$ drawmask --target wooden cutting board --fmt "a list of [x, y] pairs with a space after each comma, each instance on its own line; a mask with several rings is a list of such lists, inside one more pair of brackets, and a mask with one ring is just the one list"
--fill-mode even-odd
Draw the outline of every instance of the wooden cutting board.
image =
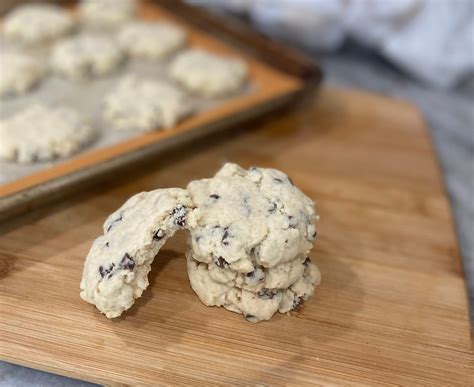
[[[356, 91], [325, 89], [305, 103], [230, 132], [173, 151], [145, 165], [139, 165], [63, 201], [2, 225], [0, 231], [0, 355], [4, 360], [91, 381], [108, 384], [226, 384], [265, 385], [345, 384], [472, 385], [473, 362], [465, 287], [448, 204], [427, 131], [418, 111], [405, 102]], [[167, 244], [154, 262], [149, 289], [130, 311], [110, 322], [92, 306], [81, 301], [78, 292], [83, 260], [105, 217], [137, 191], [186, 185], [189, 180], [211, 176], [225, 161], [234, 161], [246, 167], [253, 165], [283, 169], [305, 193], [316, 200], [321, 219], [319, 237], [311, 256], [321, 269], [323, 280], [314, 297], [296, 313], [276, 316], [269, 322], [253, 324], [227, 310], [203, 306], [189, 287], [184, 264], [185, 235], [179, 235]]]

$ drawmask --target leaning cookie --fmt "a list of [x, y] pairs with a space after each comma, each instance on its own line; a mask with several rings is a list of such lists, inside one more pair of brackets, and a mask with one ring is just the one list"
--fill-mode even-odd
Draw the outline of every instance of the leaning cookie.
[[6, 97], [24, 94], [26, 92], [34, 87], [43, 77], [45, 73], [44, 69], [37, 59], [25, 53], [12, 51], [8, 52], [8, 51], [1, 54], [1, 62], [2, 68], [0, 72], [0, 97]]
[[237, 287], [234, 280], [226, 283], [216, 281], [212, 276], [209, 269], [210, 265], [197, 261], [193, 258], [192, 253], [187, 253], [187, 268], [191, 286], [202, 302], [208, 306], [221, 306], [230, 311], [242, 314], [249, 322], [257, 322], [270, 319], [276, 312], [285, 313], [297, 308], [300, 304], [313, 295], [315, 287], [320, 283], [321, 277], [318, 268], [308, 260], [299, 263], [302, 269], [302, 274], [287, 287], [270, 289], [264, 288], [254, 292]]
[[124, 59], [124, 55], [118, 44], [112, 38], [108, 38], [103, 36], [87, 35], [83, 35], [70, 38], [57, 43], [53, 50], [50, 62], [52, 68], [54, 72], [62, 76], [76, 80], [102, 76], [112, 72], [121, 65]]
[[174, 52], [186, 44], [186, 32], [181, 28], [176, 25], [166, 22], [133, 22], [124, 26], [121, 30], [118, 36], [118, 41], [121, 46], [130, 56], [142, 59], [160, 59]]
[[197, 94], [207, 97], [216, 97], [231, 94], [239, 90], [243, 85], [248, 75], [248, 69], [246, 63], [239, 59], [219, 56], [199, 49], [191, 49], [178, 54], [173, 60], [170, 65], [169, 72], [172, 77], [190, 91]]
[[56, 108], [51, 108], [41, 105], [33, 105], [0, 122], [0, 158], [21, 163], [30, 163], [36, 161], [44, 161], [71, 155], [90, 143], [96, 136], [96, 131], [86, 124], [77, 112], [69, 108], [64, 107]]
[[193, 181], [188, 184], [187, 190], [198, 208], [198, 217], [196, 227], [190, 229], [191, 236], [190, 241], [193, 253], [206, 263], [211, 264], [218, 257], [222, 258], [231, 270], [242, 273], [249, 273], [259, 266], [269, 268], [292, 260], [299, 256], [307, 256], [316, 235], [315, 221], [317, 217], [313, 202], [293, 184], [287, 175], [275, 169], [253, 168], [246, 170], [229, 162], [212, 178]]
[[26, 4], [17, 7], [6, 15], [3, 25], [3, 32], [6, 38], [12, 40], [28, 45], [50, 41], [71, 32], [75, 25], [75, 21], [69, 13], [60, 7], [52, 4]]
[[85, 262], [81, 284], [81, 297], [86, 301], [94, 305], [109, 318], [117, 317], [132, 306], [136, 298], [140, 297], [149, 284], [147, 277], [154, 259], [156, 255], [167, 239], [173, 235], [177, 230], [186, 227], [188, 222], [192, 223], [191, 215], [193, 204], [185, 190], [174, 188], [140, 193], [132, 197], [118, 210], [108, 217], [104, 225], [104, 234], [94, 241]]
[[136, 4], [135, 0], [83, 0], [80, 2], [79, 9], [81, 18], [84, 24], [94, 26], [94, 27], [105, 28], [115, 27], [133, 18], [136, 12]]
[[[223, 257], [215, 257], [213, 263], [208, 263], [208, 268], [209, 274], [214, 281], [226, 284], [232, 282], [233, 286], [252, 292], [257, 292], [263, 289], [282, 289], [290, 287], [294, 283], [303, 276], [305, 265], [310, 261], [307, 256], [301, 255], [296, 257], [292, 261], [279, 264], [270, 268], [256, 265], [252, 271], [245, 273], [238, 272], [232, 269]], [[207, 260], [193, 254], [193, 259], [197, 261], [206, 263]]]
[[189, 98], [181, 91], [175, 87], [163, 81], [141, 78], [134, 76], [125, 76], [118, 84], [115, 89], [105, 96], [103, 102], [103, 119], [115, 129], [120, 130], [137, 130], [148, 131], [158, 129], [168, 129], [175, 126], [180, 119], [190, 114], [194, 108]]

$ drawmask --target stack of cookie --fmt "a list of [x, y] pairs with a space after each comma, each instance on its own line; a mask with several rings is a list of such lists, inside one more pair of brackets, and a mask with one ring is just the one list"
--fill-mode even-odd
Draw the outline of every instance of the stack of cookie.
[[184, 190], [175, 188], [152, 191], [135, 195], [107, 219], [104, 225], [104, 235], [96, 239], [86, 260], [81, 285], [81, 298], [92, 303], [109, 318], [116, 317], [129, 308], [148, 286], [147, 276], [154, 258], [166, 240], [180, 228], [190, 231], [190, 248], [187, 254], [187, 269], [192, 288], [204, 304], [210, 306], [222, 306], [231, 311], [243, 314], [247, 320], [254, 322], [270, 319], [276, 311], [284, 313], [293, 309], [313, 294], [315, 286], [320, 283], [320, 272], [307, 256], [317, 233], [313, 222], [317, 216], [312, 201], [299, 190], [284, 173], [273, 169], [252, 168], [247, 171], [234, 164], [226, 164], [213, 178], [194, 181]]
[[313, 294], [314, 288], [320, 281], [320, 274], [316, 266], [309, 261], [308, 254], [316, 235], [314, 220], [316, 216], [312, 201], [299, 190], [284, 173], [273, 169], [252, 168], [247, 171], [234, 164], [226, 164], [213, 178], [190, 182], [187, 188], [191, 199], [196, 207], [196, 225], [190, 229], [191, 248], [187, 255], [188, 274], [192, 287], [203, 303], [209, 306], [222, 306], [229, 310], [243, 314], [247, 320], [254, 322], [270, 319], [276, 311], [283, 313], [290, 311]]

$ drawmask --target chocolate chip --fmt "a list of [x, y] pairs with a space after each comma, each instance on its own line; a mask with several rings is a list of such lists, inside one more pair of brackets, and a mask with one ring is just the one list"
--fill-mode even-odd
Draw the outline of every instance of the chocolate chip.
[[297, 222], [297, 221], [294, 217], [290, 215], [289, 217], [288, 215], [289, 224], [289, 228], [294, 228], [292, 229], [296, 228]]
[[109, 278], [114, 274], [112, 273], [115, 266], [115, 265], [113, 262], [108, 268], [102, 267], [104, 266], [99, 266], [99, 273], [101, 276], [103, 278], [107, 276], [107, 278]]
[[273, 180], [278, 183], [283, 183], [283, 180], [282, 180], [278, 178], [274, 178]]
[[218, 198], [219, 200], [220, 196], [216, 194], [211, 194], [210, 197], [217, 200]]
[[252, 167], [249, 168], [250, 171], [257, 171], [257, 167], [252, 166]]
[[251, 322], [255, 322], [255, 316], [251, 314], [244, 314], [244, 316], [247, 320]]
[[310, 262], [311, 262], [310, 258], [308, 257], [306, 257], [305, 261], [303, 263], [304, 266], [308, 267]]
[[106, 230], [106, 232], [108, 232], [114, 227], [116, 223], [122, 221], [123, 219], [122, 214], [119, 218], [112, 220], [110, 224], [108, 226]]
[[228, 243], [227, 238], [229, 238], [229, 234], [230, 235], [228, 231], [228, 230], [227, 226], [224, 230], [224, 233], [222, 238], [221, 241], [224, 246], [228, 246], [229, 245], [229, 241]]
[[264, 288], [257, 292], [257, 296], [261, 299], [266, 299], [264, 300], [271, 299], [276, 295], [276, 292], [266, 288]]
[[301, 298], [295, 295], [294, 301], [293, 302], [292, 309], [295, 309], [301, 305], [303, 301]]
[[315, 231], [312, 236], [312, 237], [314, 240], [317, 236], [317, 231]]
[[133, 270], [135, 266], [135, 262], [133, 258], [127, 253], [123, 256], [123, 257], [119, 265], [120, 267], [121, 268], [125, 270], [133, 271]]
[[224, 268], [229, 266], [228, 262], [222, 257], [221, 256], [219, 257], [214, 257], [214, 261], [215, 265], [219, 267], [220, 268]]
[[106, 242], [105, 245], [107, 247], [109, 247], [109, 242]]
[[161, 229], [159, 229], [154, 233], [153, 238], [153, 239], [158, 241], [162, 239], [165, 236], [165, 232]]
[[265, 274], [261, 268], [259, 266], [252, 271], [245, 274], [248, 280], [248, 282], [251, 282], [256, 283], [261, 282], [265, 280]]
[[271, 213], [275, 212], [277, 208], [277, 204], [273, 202], [272, 202], [268, 211], [270, 213]]
[[172, 210], [171, 215], [175, 217], [175, 223], [180, 226], [184, 226], [186, 222], [186, 220], [187, 208], [184, 206], [178, 206]]

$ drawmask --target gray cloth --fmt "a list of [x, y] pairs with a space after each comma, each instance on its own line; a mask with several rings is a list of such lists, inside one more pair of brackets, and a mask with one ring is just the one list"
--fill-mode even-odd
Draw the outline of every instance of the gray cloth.
[[0, 362], [0, 386], [5, 387], [25, 387], [29, 386], [42, 387], [91, 387], [96, 385], [52, 374], [4, 362]]
[[336, 51], [348, 37], [364, 46], [372, 49], [420, 80], [440, 88], [451, 88], [474, 72], [474, 2], [469, 0], [277, 0], [188, 0], [189, 2], [204, 5], [215, 10], [231, 11], [248, 16], [260, 30], [272, 37], [295, 44], [308, 50], [317, 50], [327, 52]]

